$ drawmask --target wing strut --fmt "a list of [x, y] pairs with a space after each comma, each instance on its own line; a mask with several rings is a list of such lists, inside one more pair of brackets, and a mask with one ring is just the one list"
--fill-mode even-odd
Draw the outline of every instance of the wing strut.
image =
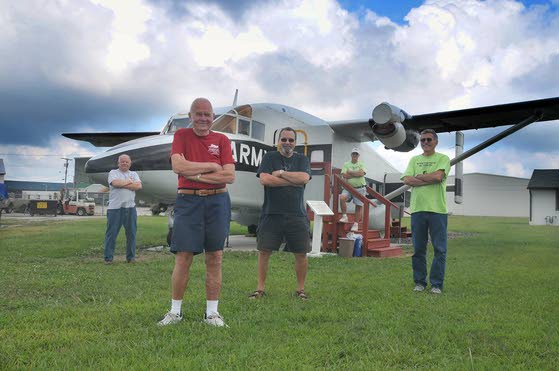
[[[522, 121], [512, 126], [498, 134], [456, 157], [450, 161], [450, 165], [453, 166], [458, 163], [466, 159], [497, 142], [523, 128], [530, 124], [540, 120], [543, 116], [543, 112], [535, 112], [534, 114]], [[400, 195], [412, 187], [405, 185], [384, 196], [384, 197], [390, 200]]]

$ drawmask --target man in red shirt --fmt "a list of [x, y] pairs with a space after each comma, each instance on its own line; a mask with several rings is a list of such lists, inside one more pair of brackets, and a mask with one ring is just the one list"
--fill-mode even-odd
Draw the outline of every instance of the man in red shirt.
[[176, 255], [172, 279], [172, 298], [171, 309], [158, 324], [163, 326], [176, 323], [182, 320], [181, 306], [183, 297], [188, 283], [190, 266], [194, 255], [205, 252], [206, 274], [206, 290], [207, 304], [204, 322], [216, 326], [226, 326], [218, 310], [218, 300], [221, 288], [222, 275], [221, 271], [223, 247], [229, 230], [231, 203], [225, 184], [232, 184], [235, 179], [235, 168], [230, 141], [225, 135], [210, 130], [214, 118], [213, 109], [210, 101], [204, 98], [196, 98], [191, 106], [189, 116], [193, 127], [179, 130], [175, 133], [171, 151], [172, 170], [178, 174], [178, 192], [174, 210], [174, 225], [170, 251]]

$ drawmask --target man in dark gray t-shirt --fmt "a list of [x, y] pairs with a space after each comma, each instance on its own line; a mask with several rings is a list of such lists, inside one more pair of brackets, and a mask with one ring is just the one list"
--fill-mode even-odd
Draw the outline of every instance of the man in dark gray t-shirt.
[[293, 151], [296, 145], [296, 133], [294, 129], [288, 127], [281, 130], [279, 136], [278, 150], [266, 153], [258, 170], [257, 175], [265, 189], [264, 202], [257, 232], [258, 266], [258, 288], [249, 297], [256, 299], [264, 295], [264, 290], [269, 258], [273, 251], [277, 251], [285, 239], [286, 245], [285, 250], [295, 254], [295, 268], [297, 280], [297, 287], [296, 296], [304, 300], [308, 298], [304, 291], [304, 287], [308, 264], [306, 253], [310, 251], [309, 221], [305, 210], [304, 199], [304, 193], [305, 185], [311, 180], [311, 170], [308, 158]]

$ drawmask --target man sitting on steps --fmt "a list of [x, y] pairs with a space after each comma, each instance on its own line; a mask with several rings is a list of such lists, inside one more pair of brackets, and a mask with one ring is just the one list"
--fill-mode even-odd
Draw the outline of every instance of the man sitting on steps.
[[[358, 148], [352, 148], [351, 159], [352, 160], [345, 163], [342, 168], [341, 175], [358, 192], [364, 196], [366, 195], [366, 183], [364, 175], [366, 174], [364, 163], [358, 160], [360, 153]], [[340, 197], [340, 207], [343, 215], [339, 222], [348, 223], [347, 210], [347, 202], [353, 201], [355, 205], [355, 221], [350, 231], [358, 231], [358, 223], [361, 221], [362, 215], [361, 211], [363, 204], [359, 199], [353, 197], [351, 193], [344, 188]]]

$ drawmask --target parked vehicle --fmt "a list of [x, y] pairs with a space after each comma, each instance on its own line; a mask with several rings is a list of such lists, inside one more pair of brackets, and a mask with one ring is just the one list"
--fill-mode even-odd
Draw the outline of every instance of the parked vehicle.
[[30, 216], [39, 215], [50, 215], [57, 216], [57, 208], [58, 202], [55, 200], [30, 200], [28, 205], [28, 209]]
[[20, 196], [21, 197], [17, 197], [13, 194], [15, 193], [10, 193], [9, 198], [2, 207], [3, 211], [4, 212], [8, 214], [14, 212], [25, 212], [26, 208], [30, 200], [24, 199]]
[[61, 199], [58, 203], [58, 213], [62, 215], [66, 214], [82, 216], [89, 215], [89, 216], [94, 215], [95, 209], [95, 204], [92, 199], [86, 197], [82, 199], [79, 198], [79, 193], [75, 190], [61, 190]]
[[159, 204], [152, 205], [150, 208], [152, 215], [158, 215], [167, 211], [168, 207], [168, 205], [163, 203], [159, 203]]

